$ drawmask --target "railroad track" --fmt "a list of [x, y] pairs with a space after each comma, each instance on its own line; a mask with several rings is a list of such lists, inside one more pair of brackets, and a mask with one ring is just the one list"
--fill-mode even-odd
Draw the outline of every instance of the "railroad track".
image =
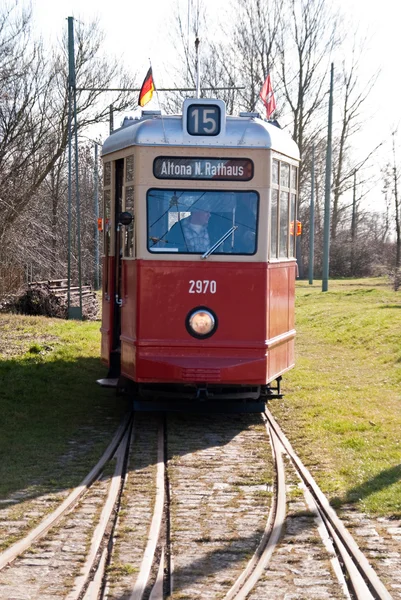
[[[38, 552], [37, 548], [42, 539], [52, 535], [54, 529], [63, 527], [62, 523], [71, 518], [72, 511], [76, 510], [79, 505], [87, 515], [86, 522], [82, 526], [88, 525], [88, 521], [98, 521], [94, 529], [90, 545], [82, 571], [76, 578], [72, 590], [64, 596], [70, 600], [81, 598], [84, 589], [88, 586], [89, 575], [98, 561], [100, 549], [104, 541], [105, 532], [112, 519], [112, 514], [121, 490], [121, 483], [124, 471], [124, 464], [128, 450], [132, 421], [132, 417], [127, 415], [123, 420], [109, 445], [98, 462], [79, 485], [71, 491], [67, 498], [53, 511], [46, 516], [41, 522], [24, 537], [0, 553], [0, 568], [2, 579], [0, 590], [0, 598], [8, 598], [7, 592], [7, 579], [14, 581], [18, 579], [13, 573], [26, 570], [24, 566], [38, 567], [38, 556], [43, 559], [43, 553]], [[115, 465], [110, 484], [106, 481], [101, 481], [104, 469], [109, 465], [114, 457]], [[90, 504], [97, 504], [99, 496], [104, 503], [98, 520], [97, 510], [91, 510]], [[38, 591], [38, 597], [47, 598], [46, 592]], [[66, 547], [65, 543], [61, 550], [65, 552]], [[79, 554], [78, 563], [83, 559]], [[41, 589], [40, 581], [36, 588]], [[30, 582], [36, 579], [30, 576]], [[92, 492], [94, 498], [89, 498]], [[49, 591], [49, 598], [53, 592]]]
[[[64, 502], [27, 536], [0, 554], [0, 600], [9, 599], [9, 581], [20, 581], [12, 598], [24, 597], [24, 576], [31, 580], [35, 570], [40, 574], [41, 560], [50, 578], [36, 583], [29, 597], [34, 599], [97, 600], [101, 599], [160, 600], [167, 598], [222, 598], [229, 600], [277, 598], [277, 564], [283, 551], [283, 540], [288, 514], [288, 473], [297, 473], [308, 509], [322, 539], [319, 552], [326, 555], [324, 564], [330, 564], [331, 573], [326, 582], [325, 597], [364, 600], [388, 600], [392, 598], [299, 459], [270, 413], [266, 410], [261, 423], [260, 416], [202, 417], [167, 417], [136, 415], [134, 422], [127, 418], [121, 425], [101, 460]], [[69, 533], [82, 526], [87, 530], [75, 549]], [[69, 546], [74, 548], [73, 560], [69, 554], [60, 568], [60, 556]], [[51, 583], [57, 568], [63, 575], [58, 588]], [[61, 550], [50, 557], [49, 546]], [[70, 578], [65, 577], [65, 565], [70, 568]], [[257, 483], [267, 478], [272, 484]], [[271, 572], [270, 583], [265, 575]], [[322, 581], [318, 572], [316, 581]]]
[[283, 454], [287, 454], [292, 464], [303, 483], [306, 502], [319, 521], [319, 532], [328, 551], [332, 556], [332, 565], [345, 597], [361, 600], [391, 600], [392, 597], [336, 514], [310, 474], [297, 455], [270, 412], [266, 410], [264, 417], [269, 435], [271, 439], [277, 470], [277, 492], [275, 504], [270, 514], [263, 538], [251, 561], [225, 597], [225, 600], [245, 600], [253, 589], [268, 566], [269, 561], [279, 541], [284, 525], [286, 513], [285, 473]]
[[[276, 471], [276, 495], [272, 504], [263, 534], [253, 556], [224, 597], [224, 600], [245, 600], [253, 597], [253, 593], [269, 567], [269, 563], [280, 542], [285, 525], [287, 504], [284, 456], [288, 459], [301, 481], [306, 503], [318, 524], [318, 530], [324, 547], [330, 560], [331, 566], [338, 583], [338, 596], [358, 600], [391, 600], [392, 597], [336, 514], [308, 471], [302, 463], [270, 412], [267, 409], [263, 416], [267, 432], [271, 441]], [[171, 562], [165, 562], [165, 557], [173, 554], [171, 547], [167, 549], [165, 539], [156, 557], [156, 540], [153, 546], [154, 552], [153, 560], [157, 565], [157, 578], [149, 597], [154, 600], [162, 600], [174, 592], [174, 575]], [[140, 586], [136, 585], [136, 593], [132, 596], [132, 600], [142, 600], [147, 585], [143, 580]], [[260, 596], [256, 590], [254, 597], [268, 598], [264, 591]], [[147, 574], [151, 572], [149, 556]], [[160, 499], [159, 504], [166, 501]], [[158, 489], [163, 489], [160, 483]], [[161, 511], [158, 512], [161, 520]]]

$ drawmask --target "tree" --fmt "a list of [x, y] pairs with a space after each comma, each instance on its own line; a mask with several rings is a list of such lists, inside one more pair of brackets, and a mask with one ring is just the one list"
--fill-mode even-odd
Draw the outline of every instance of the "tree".
[[[235, 19], [222, 17], [221, 32], [209, 33], [206, 23], [206, 13], [202, 10], [194, 15], [190, 24], [190, 34], [186, 29], [182, 14], [178, 12], [175, 16], [174, 39], [179, 41], [175, 45], [179, 58], [176, 62], [179, 66], [177, 75], [185, 86], [196, 86], [196, 57], [195, 46], [189, 43], [189, 38], [200, 39], [201, 88], [232, 88], [216, 92], [220, 98], [226, 102], [228, 114], [232, 114], [237, 111], [256, 111], [259, 98], [259, 93], [268, 69], [273, 63], [276, 50], [275, 42], [280, 22], [280, 0], [273, 0], [268, 4], [262, 0], [235, 0], [230, 14], [235, 14]], [[175, 95], [175, 109], [179, 109], [185, 94]], [[171, 106], [171, 96], [165, 103], [167, 107]]]
[[[2, 241], [23, 209], [28, 206], [36, 192], [62, 155], [68, 143], [68, 127], [67, 40], [65, 35], [62, 49], [54, 49], [50, 56], [46, 54], [42, 44], [33, 39], [29, 31], [30, 13], [20, 11], [17, 4], [0, 16], [0, 48], [7, 50], [0, 61], [0, 80], [3, 85], [0, 100], [0, 209], [3, 217], [0, 223], [0, 241]], [[87, 26], [79, 24], [76, 30], [76, 65], [78, 126], [80, 130], [108, 118], [110, 103], [99, 89], [110, 87], [112, 81], [119, 81], [118, 87], [134, 87], [131, 79], [123, 73], [117, 62], [102, 58], [100, 52], [103, 37], [96, 22]], [[121, 110], [133, 102], [132, 93], [123, 92], [114, 94], [112, 102], [117, 110]]]
[[[358, 75], [358, 65], [360, 56], [363, 51], [363, 44], [358, 43], [355, 36], [349, 66], [346, 60], [343, 61], [340, 75], [337, 79], [336, 94], [340, 99], [336, 105], [341, 107], [341, 114], [340, 129], [335, 148], [333, 166], [333, 205], [331, 221], [331, 240], [335, 241], [341, 217], [341, 213], [344, 209], [340, 203], [341, 196], [353, 187], [354, 178], [356, 173], [360, 173], [374, 153], [381, 144], [373, 149], [369, 150], [367, 154], [355, 164], [351, 164], [351, 138], [360, 131], [362, 124], [361, 110], [375, 83], [377, 76], [369, 79], [368, 83], [362, 84]], [[355, 53], [358, 46], [359, 56]]]
[[251, 112], [256, 110], [259, 99], [259, 93], [267, 73], [274, 63], [277, 50], [276, 42], [281, 22], [281, 3], [277, 0], [267, 3], [262, 0], [237, 0], [235, 11], [236, 18], [233, 22], [233, 31], [227, 37], [227, 41], [212, 45], [212, 56], [217, 58], [224, 67], [227, 76], [232, 85], [242, 83], [243, 88], [236, 93], [235, 106]]
[[[306, 148], [310, 148], [317, 138], [321, 130], [322, 122], [319, 112], [326, 103], [328, 84], [327, 74], [333, 50], [339, 42], [337, 30], [338, 15], [331, 13], [327, 0], [288, 0], [283, 4], [282, 26], [278, 40], [278, 60], [281, 89], [285, 102], [289, 108], [292, 120], [292, 138], [297, 142], [301, 155], [304, 156]], [[302, 186], [305, 170], [301, 168], [300, 182]]]

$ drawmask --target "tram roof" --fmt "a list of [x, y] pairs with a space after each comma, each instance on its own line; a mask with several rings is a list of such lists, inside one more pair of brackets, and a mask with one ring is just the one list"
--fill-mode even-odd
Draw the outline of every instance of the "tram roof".
[[294, 159], [299, 159], [299, 151], [296, 144], [289, 134], [273, 124], [263, 120], [254, 113], [246, 113], [242, 116], [227, 116], [225, 129], [224, 133], [214, 136], [190, 136], [184, 131], [182, 115], [162, 115], [159, 111], [152, 112], [143, 111], [141, 118], [126, 118], [122, 127], [116, 130], [105, 140], [102, 150], [102, 156], [133, 146], [167, 146], [221, 148], [259, 148], [272, 149]]

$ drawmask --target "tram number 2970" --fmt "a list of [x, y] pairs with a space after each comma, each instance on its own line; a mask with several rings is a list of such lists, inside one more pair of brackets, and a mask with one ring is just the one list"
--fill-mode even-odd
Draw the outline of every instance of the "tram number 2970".
[[189, 280], [189, 294], [204, 294], [208, 292], [212, 293], [212, 294], [216, 293], [216, 280]]

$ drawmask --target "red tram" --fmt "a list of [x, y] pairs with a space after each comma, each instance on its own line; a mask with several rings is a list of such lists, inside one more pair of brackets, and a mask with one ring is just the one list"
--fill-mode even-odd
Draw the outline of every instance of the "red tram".
[[220, 410], [235, 399], [239, 411], [262, 410], [267, 398], [280, 394], [281, 375], [294, 366], [294, 302], [296, 270], [294, 224], [296, 216], [299, 151], [293, 140], [278, 127], [261, 119], [257, 113], [242, 113], [237, 117], [226, 115], [225, 102], [213, 99], [191, 99], [184, 102], [182, 115], [163, 116], [159, 111], [143, 111], [140, 119], [125, 119], [122, 127], [111, 134], [103, 146], [104, 178], [104, 223], [102, 360], [109, 368], [109, 376], [132, 388], [135, 408], [141, 410], [176, 407], [192, 410], [200, 401], [211, 410]]

